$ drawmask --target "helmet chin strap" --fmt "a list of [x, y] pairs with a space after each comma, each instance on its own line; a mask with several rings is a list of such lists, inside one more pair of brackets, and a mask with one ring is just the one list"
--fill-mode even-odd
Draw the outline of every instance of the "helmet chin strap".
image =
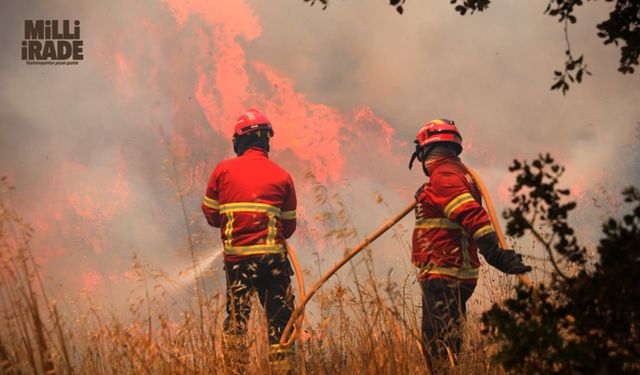
[[430, 176], [430, 175], [429, 171], [426, 165], [426, 159], [427, 161], [429, 155], [433, 150], [436, 146], [437, 145], [432, 145], [428, 147], [425, 147], [421, 157], [421, 162], [423, 171], [426, 176]]
[[238, 154], [238, 143], [237, 136], [233, 136], [232, 140], [233, 144], [233, 149], [234, 153]]
[[426, 176], [430, 176], [430, 174], [425, 162], [423, 161], [422, 163], [422, 167], [423, 171]]
[[409, 169], [411, 169], [414, 161], [417, 159], [421, 162], [423, 171], [426, 176], [429, 176], [429, 172], [424, 162], [427, 158], [429, 154], [435, 147], [435, 145], [425, 147], [421, 147], [416, 144], [416, 151], [413, 153], [409, 163]]
[[418, 150], [416, 150], [412, 155], [409, 164], [409, 169], [411, 170], [413, 163], [418, 156]]

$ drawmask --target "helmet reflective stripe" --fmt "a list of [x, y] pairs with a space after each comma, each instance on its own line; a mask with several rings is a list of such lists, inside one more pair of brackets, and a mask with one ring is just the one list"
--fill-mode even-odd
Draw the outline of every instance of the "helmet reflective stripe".
[[249, 111], [245, 112], [242, 116], [244, 116], [248, 117], [249, 120], [255, 120], [256, 118], [256, 117], [253, 112]]
[[269, 120], [266, 116], [256, 109], [249, 109], [241, 115], [239, 117], [235, 124], [234, 132], [234, 136], [240, 136], [250, 132], [253, 132], [257, 130], [268, 130], [271, 136], [275, 135], [273, 129]]
[[268, 124], [254, 124], [240, 129], [240, 131], [242, 134], [246, 133], [250, 131], [257, 130], [271, 130], [271, 126]]

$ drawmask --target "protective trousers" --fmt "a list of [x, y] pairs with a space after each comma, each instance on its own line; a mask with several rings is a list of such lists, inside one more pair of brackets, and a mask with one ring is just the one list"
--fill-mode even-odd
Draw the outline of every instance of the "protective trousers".
[[447, 348], [451, 351], [455, 359], [461, 351], [462, 337], [462, 319], [466, 312], [466, 303], [475, 289], [475, 285], [462, 283], [456, 280], [437, 278], [433, 278], [420, 281], [423, 293], [422, 304], [422, 342], [425, 353], [434, 359], [448, 358]]
[[276, 345], [279, 341], [283, 331], [292, 313], [294, 297], [291, 286], [291, 276], [293, 272], [286, 254], [267, 254], [262, 257], [230, 262], [225, 262], [225, 269], [227, 280], [227, 301], [226, 308], [228, 315], [224, 323], [224, 330], [227, 335], [241, 335], [245, 333], [247, 328], [247, 321], [251, 312], [251, 306], [250, 299], [252, 291], [256, 291], [262, 306], [264, 307], [269, 327], [269, 341], [271, 345]]

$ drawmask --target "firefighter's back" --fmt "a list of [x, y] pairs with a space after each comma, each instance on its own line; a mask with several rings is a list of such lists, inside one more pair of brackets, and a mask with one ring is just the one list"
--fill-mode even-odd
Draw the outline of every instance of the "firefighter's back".
[[266, 151], [255, 148], [247, 151], [241, 156], [223, 162], [218, 166], [216, 174], [222, 240], [226, 259], [238, 257], [284, 252], [284, 240], [290, 236], [295, 229], [295, 219], [296, 199], [292, 178], [286, 171], [269, 159]]
[[[219, 184], [219, 201], [221, 205], [225, 204], [243, 202], [252, 202], [269, 204], [273, 206], [281, 208], [288, 192], [287, 188], [290, 177], [288, 173], [274, 162], [263, 155], [256, 155], [255, 150], [250, 150], [241, 156], [222, 162], [223, 172]], [[263, 154], [259, 150], [257, 153]]]

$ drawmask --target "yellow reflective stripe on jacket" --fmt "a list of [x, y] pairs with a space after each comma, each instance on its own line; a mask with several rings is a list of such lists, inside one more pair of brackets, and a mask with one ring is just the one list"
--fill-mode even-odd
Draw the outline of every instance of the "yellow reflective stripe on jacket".
[[494, 232], [493, 226], [489, 224], [489, 225], [484, 226], [475, 231], [472, 237], [473, 237], [474, 240], [476, 240], [481, 237], [489, 233]]
[[463, 269], [468, 269], [472, 268], [471, 266], [471, 262], [469, 252], [469, 240], [468, 242], [466, 231], [463, 231], [463, 234], [461, 238], [461, 242], [462, 250], [461, 248], [463, 259]]
[[281, 215], [281, 219], [288, 220], [295, 219], [296, 217], [296, 210], [293, 210], [289, 211], [282, 211]]
[[266, 241], [266, 245], [274, 245], [275, 243], [275, 238], [277, 229], [276, 226], [276, 216], [274, 213], [268, 212], [270, 213], [267, 213], [269, 219], [268, 224], [268, 228]]
[[450, 267], [444, 267], [431, 265], [427, 265], [422, 268], [420, 273], [420, 277], [421, 277], [427, 274], [444, 275], [454, 277], [460, 279], [477, 279], [479, 276], [479, 268], [472, 268]]
[[219, 208], [221, 213], [234, 212], [261, 212], [272, 213], [278, 217], [279, 217], [281, 213], [281, 209], [277, 207], [267, 204], [262, 203], [246, 202], [240, 202], [236, 203], [231, 203], [220, 205]]
[[[284, 245], [275, 243], [277, 232], [277, 218], [281, 217], [282, 213], [281, 209], [275, 206], [263, 203], [251, 202], [237, 202], [225, 204], [219, 206], [220, 213], [226, 215], [227, 220], [224, 232], [226, 239], [224, 242], [224, 250], [226, 254], [239, 255], [261, 254], [272, 253], [280, 253], [285, 251]], [[255, 212], [266, 213], [268, 218], [267, 229], [267, 235], [265, 240], [265, 244], [260, 245], [242, 246], [232, 246], [233, 240], [232, 236], [234, 227], [233, 227], [235, 219], [234, 213], [246, 213], [248, 212]], [[286, 213], [294, 212], [293, 213], [295, 219], [295, 211], [286, 211]]]
[[278, 244], [268, 245], [259, 245], [237, 246], [224, 246], [224, 250], [225, 254], [232, 255], [244, 255], [263, 254], [282, 253], [286, 251], [283, 244]]
[[459, 230], [463, 229], [459, 224], [453, 221], [446, 218], [424, 218], [416, 220], [416, 228], [423, 229], [455, 229]]
[[464, 193], [459, 195], [453, 199], [446, 205], [444, 209], [444, 213], [446, 217], [450, 218], [452, 212], [464, 204], [470, 202], [475, 201], [475, 199], [468, 193]]
[[219, 208], [219, 202], [206, 196], [204, 196], [203, 203], [206, 206], [210, 208], [218, 210]]
[[225, 235], [226, 239], [224, 242], [224, 247], [231, 246], [232, 242], [232, 238], [234, 219], [235, 221], [234, 216], [232, 212], [225, 212], [226, 216], [227, 216], [227, 220], [225, 228]]

